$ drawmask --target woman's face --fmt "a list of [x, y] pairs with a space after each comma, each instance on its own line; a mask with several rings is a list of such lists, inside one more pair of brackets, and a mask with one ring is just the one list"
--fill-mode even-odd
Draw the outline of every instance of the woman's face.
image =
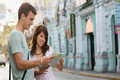
[[37, 45], [41, 47], [43, 46], [46, 40], [46, 37], [42, 31], [39, 35], [38, 33], [37, 40]]

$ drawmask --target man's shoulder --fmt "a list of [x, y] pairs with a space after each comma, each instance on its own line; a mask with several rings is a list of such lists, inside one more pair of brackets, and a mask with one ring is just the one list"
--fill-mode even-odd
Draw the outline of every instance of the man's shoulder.
[[10, 36], [20, 36], [21, 35], [20, 31], [19, 31], [15, 29], [14, 28], [10, 34]]
[[16, 29], [13, 29], [11, 33], [12, 34], [19, 33]]
[[9, 38], [8, 36], [8, 40], [13, 40], [17, 38], [20, 38], [21, 36], [21, 35], [17, 30], [13, 29], [12, 32], [11, 31]]

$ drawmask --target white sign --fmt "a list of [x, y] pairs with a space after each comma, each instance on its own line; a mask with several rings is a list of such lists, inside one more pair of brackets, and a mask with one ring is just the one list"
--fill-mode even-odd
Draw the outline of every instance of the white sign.
[[5, 5], [1, 3], [0, 4], [0, 20], [7, 18], [6, 17]]
[[54, 18], [55, 16], [54, 4], [54, 0], [46, 0], [46, 16], [49, 18]]
[[120, 25], [120, 3], [115, 3], [115, 25]]
[[67, 26], [68, 24], [68, 20], [66, 19], [62, 22], [63, 26]]
[[86, 3], [88, 1], [86, 0], [75, 0], [75, 6], [78, 7]]

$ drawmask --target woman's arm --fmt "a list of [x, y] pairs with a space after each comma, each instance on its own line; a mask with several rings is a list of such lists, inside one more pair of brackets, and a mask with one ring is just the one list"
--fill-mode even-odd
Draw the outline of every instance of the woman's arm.
[[64, 66], [63, 62], [64, 64], [64, 58], [62, 59], [57, 63], [54, 65], [56, 66], [58, 70], [62, 71]]

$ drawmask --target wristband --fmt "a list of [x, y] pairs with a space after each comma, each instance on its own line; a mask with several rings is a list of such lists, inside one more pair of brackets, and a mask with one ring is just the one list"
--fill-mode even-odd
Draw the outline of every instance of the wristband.
[[41, 59], [41, 66], [42, 64], [42, 57]]

